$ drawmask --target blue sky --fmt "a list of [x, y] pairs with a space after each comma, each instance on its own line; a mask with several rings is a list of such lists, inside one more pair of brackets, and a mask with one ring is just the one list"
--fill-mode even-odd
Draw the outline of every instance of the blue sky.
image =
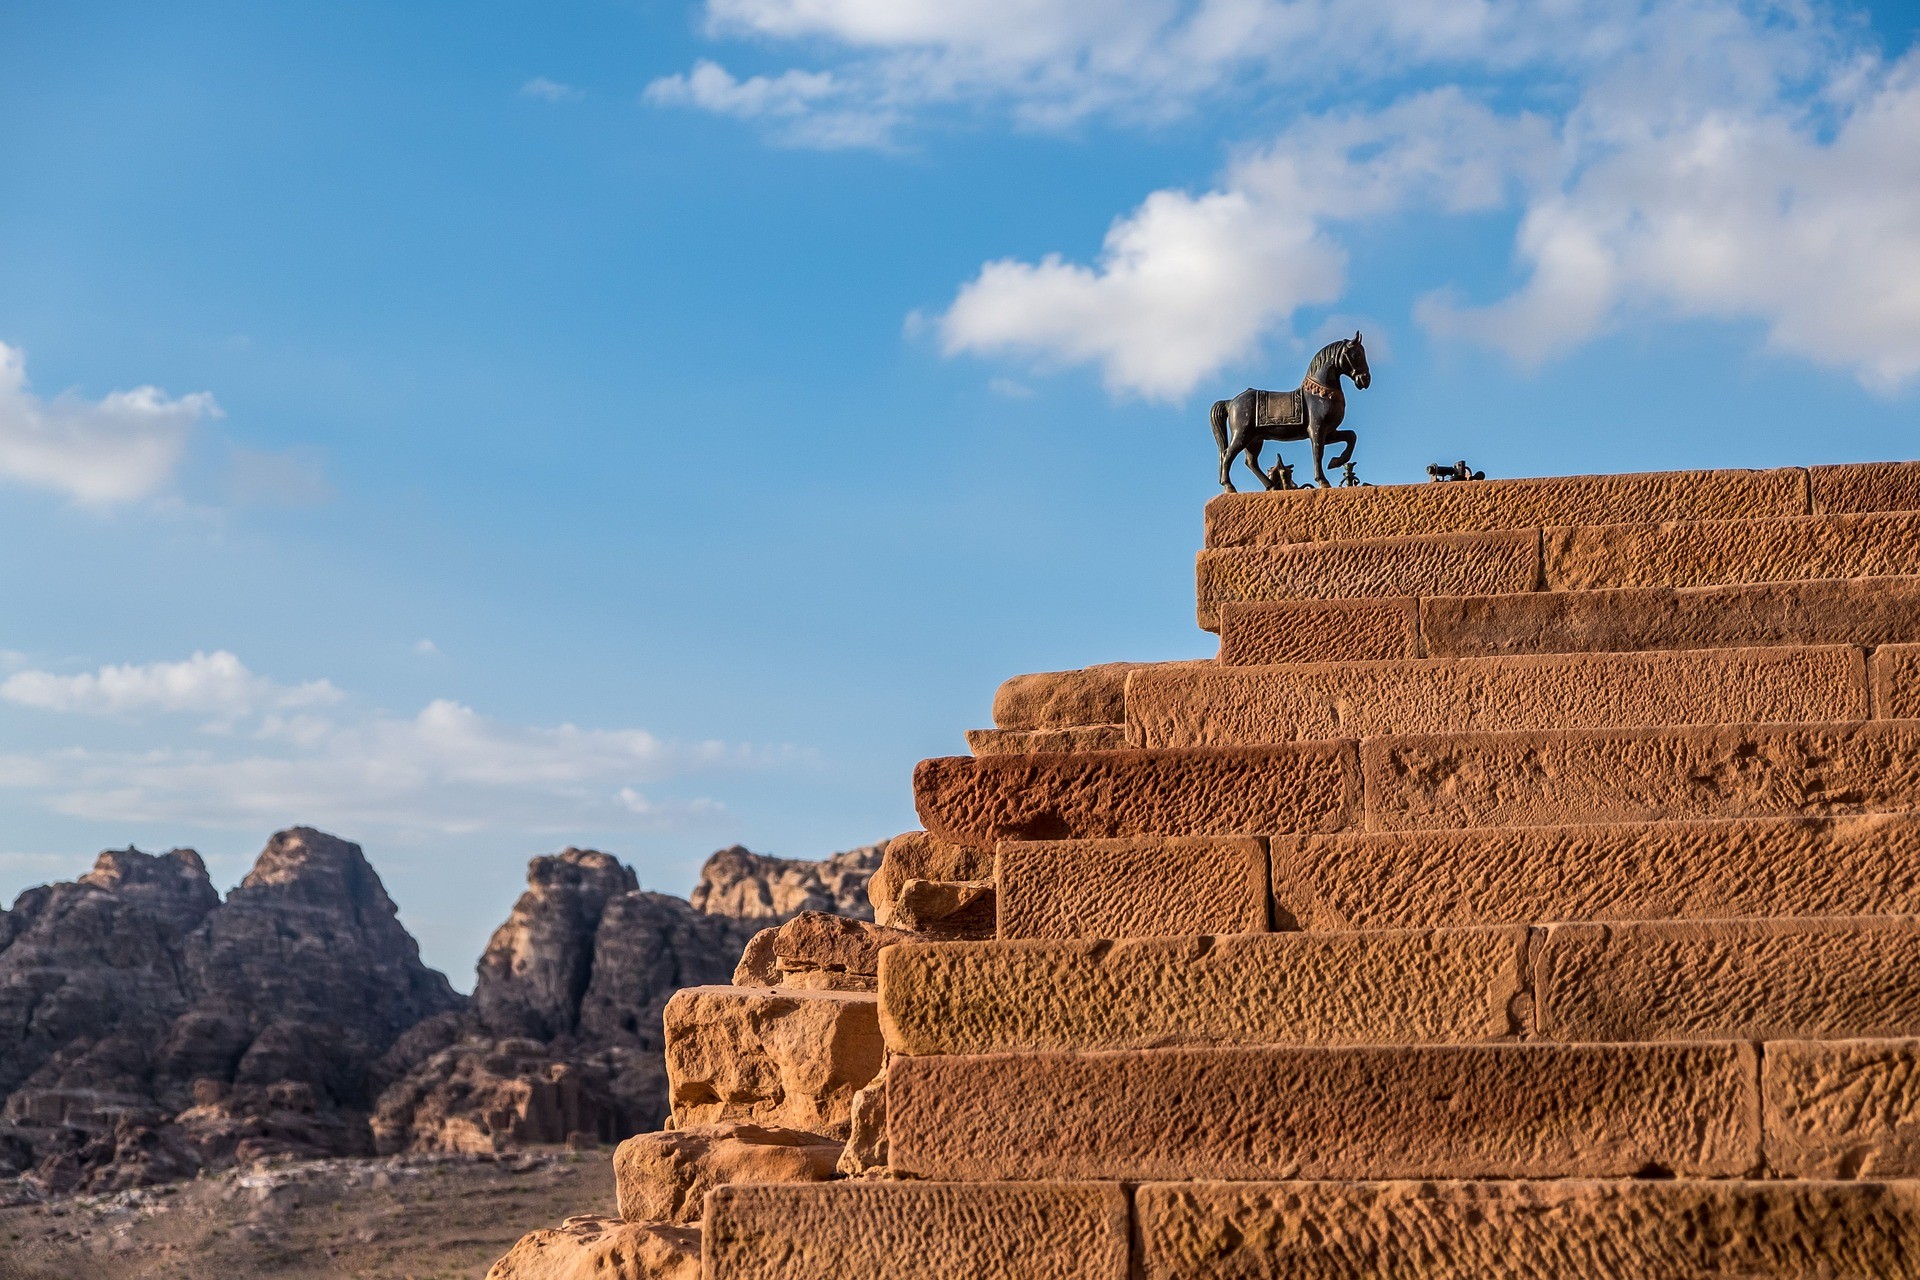
[[0, 9], [0, 166], [0, 754], [0, 894], [81, 871], [99, 847], [195, 845], [229, 886], [275, 827], [308, 822], [364, 843], [433, 961], [462, 983], [535, 853], [592, 843], [635, 863], [646, 886], [685, 893], [704, 854], [725, 842], [808, 857], [910, 828], [912, 762], [959, 749], [1005, 675], [1107, 660], [1202, 656], [1190, 571], [1215, 465], [1205, 406], [1248, 385], [1291, 387], [1320, 342], [1364, 328], [1376, 380], [1352, 405], [1363, 478], [1404, 482], [1459, 456], [1496, 475], [1912, 457], [1920, 385], [1920, 7], [1581, 0], [1167, 0], [714, 0], [698, 4], [12, 4]]

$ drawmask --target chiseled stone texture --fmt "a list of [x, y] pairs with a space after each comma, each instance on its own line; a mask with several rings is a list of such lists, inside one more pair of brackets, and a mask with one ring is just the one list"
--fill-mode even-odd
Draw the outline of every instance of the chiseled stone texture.
[[1041, 752], [1074, 752], [1121, 749], [1126, 746], [1126, 726], [1120, 722], [1027, 730], [1003, 729], [970, 729], [964, 734], [970, 750], [974, 755], [1018, 754]]
[[716, 1191], [710, 1201], [704, 1241], [705, 1280], [848, 1280], [855, 1277], [883, 1277], [887, 1280], [1128, 1280], [1130, 1210], [1124, 1190], [1112, 1183], [914, 1183], [865, 1180], [808, 1186], [731, 1186]]
[[488, 1271], [486, 1280], [701, 1280], [701, 1242], [698, 1228], [660, 1223], [634, 1223], [588, 1215], [566, 1219], [560, 1228], [537, 1230], [526, 1235]]
[[1801, 515], [1809, 511], [1807, 474], [1797, 467], [1763, 471], [1713, 470], [1520, 478], [1463, 483], [1428, 483], [1219, 495], [1206, 506], [1206, 544], [1209, 548], [1531, 528], [1546, 525], [1607, 524], [1633, 520], [1673, 521], [1756, 518]]
[[1401, 659], [1420, 656], [1418, 599], [1408, 597], [1391, 599], [1299, 600], [1224, 603], [1219, 606], [1221, 645], [1219, 663], [1235, 665], [1261, 665], [1300, 662], [1328, 662]]
[[914, 775], [916, 806], [930, 834], [959, 843], [1122, 837], [1159, 834], [1218, 835], [1337, 830], [1356, 818], [1360, 807], [1358, 753], [1353, 742], [1323, 742], [1269, 747], [1087, 753], [1075, 756], [1052, 755], [936, 758], [919, 762]]
[[804, 1131], [732, 1123], [642, 1134], [621, 1142], [612, 1159], [619, 1215], [628, 1222], [667, 1222], [696, 1225], [702, 1217], [705, 1195], [715, 1187], [737, 1183], [821, 1182], [833, 1179], [843, 1143]]
[[1595, 1280], [1913, 1280], [1920, 1275], [1920, 1189], [1913, 1185], [1723, 1181], [1399, 1182], [1182, 1183], [1141, 1186], [1134, 1195], [1142, 1280]]
[[1325, 931], [1555, 921], [1920, 913], [1920, 814], [1890, 813], [1839, 817], [1788, 817], [1279, 837], [1269, 842], [1275, 927]]
[[737, 1120], [808, 1131], [845, 1140], [853, 1095], [880, 1071], [882, 1055], [876, 995], [858, 992], [708, 986], [681, 989], [665, 1007], [666, 1063], [674, 1124], [680, 1128]]
[[1578, 654], [1257, 667], [1221, 667], [1135, 672], [1128, 684], [1128, 730], [1132, 746], [1151, 748], [1248, 745], [1371, 735], [1655, 725], [1812, 722], [1864, 719], [1869, 715], [1865, 655], [1855, 647], [1755, 648], [1710, 651]]
[[890, 1160], [896, 1173], [933, 1178], [1110, 1178], [1627, 1177], [1656, 1170], [1682, 1177], [1739, 1176], [1757, 1168], [1760, 1150], [1756, 1052], [1748, 1043], [1609, 1045], [1533, 1044], [1316, 1048], [1290, 1047], [1171, 1049], [1150, 1052], [894, 1057], [889, 1072]]
[[[1768, 1043], [1761, 1067], [1766, 1158], [1771, 1172], [1801, 1178], [1920, 1178], [1920, 1039]], [[1916, 1241], [1913, 1258], [1920, 1260], [1920, 1241]]]
[[1122, 722], [1124, 718], [1124, 684], [1130, 671], [1149, 664], [1117, 662], [1070, 670], [1017, 675], [1000, 684], [993, 701], [994, 726], [1004, 730], [1041, 730]]
[[1872, 655], [1872, 696], [1875, 716], [1888, 719], [1920, 719], [1920, 645], [1885, 645]]
[[[1642, 523], [1547, 529], [1544, 533], [1546, 586], [1557, 591], [1620, 587], [1676, 587], [1807, 579], [1920, 574], [1920, 511], [1809, 516], [1766, 520], [1657, 524]], [[1421, 594], [1474, 594], [1468, 591], [1436, 591]]]
[[1920, 509], [1920, 463], [1909, 462], [1870, 462], [1809, 467], [1813, 511], [1827, 513], [1910, 510]]
[[994, 873], [994, 853], [991, 843], [981, 846], [942, 840], [923, 831], [913, 831], [897, 836], [888, 843], [880, 866], [866, 888], [878, 923], [893, 924], [891, 917], [902, 888], [910, 880], [965, 882], [991, 879]]
[[[1711, 649], [1759, 646], [1848, 644], [1868, 646], [1920, 641], [1920, 578], [1860, 577], [1696, 587], [1632, 587], [1601, 590], [1537, 592], [1477, 597], [1435, 597], [1420, 601], [1420, 631], [1424, 654], [1434, 657], [1481, 657], [1528, 653]], [[1222, 649], [1235, 646], [1234, 630], [1247, 624], [1238, 614], [1229, 616]], [[1249, 611], [1275, 606], [1241, 606]]]
[[1448, 534], [1363, 541], [1307, 543], [1201, 551], [1196, 562], [1200, 626], [1211, 631], [1218, 626], [1217, 606], [1228, 602], [1289, 599], [1378, 598], [1436, 595], [1471, 595], [1534, 590], [1540, 583], [1542, 565], [1538, 532], [1530, 529], [1507, 532]]
[[1883, 721], [1852, 724], [1789, 726], [1697, 726], [1471, 734], [1366, 740], [1360, 747], [1366, 783], [1368, 828], [1377, 830], [1546, 825], [1683, 818], [1854, 813], [1912, 809], [1920, 805], [1920, 722]]
[[1143, 837], [1128, 839], [1000, 843], [996, 859], [998, 938], [1127, 938], [1263, 932], [1268, 928], [1268, 873], [1265, 843], [1256, 837]]
[[996, 934], [997, 897], [992, 879], [973, 881], [935, 881], [913, 879], [903, 884], [888, 913], [888, 922], [900, 929], [912, 931], [925, 941], [944, 941], [992, 938]]
[[1920, 920], [1913, 917], [1831, 917], [1825, 918], [1555, 924], [1544, 928], [1532, 951], [1537, 1024], [1541, 1036], [1564, 1041], [1650, 1041], [1737, 1037], [1757, 1040], [1920, 1035]]
[[898, 1054], [978, 1054], [1054, 1050], [1158, 1048], [1168, 1046], [1452, 1043], [1497, 1040], [1517, 1032], [1512, 1010], [1523, 990], [1528, 931], [1524, 927], [1393, 931], [1362, 934], [1260, 934], [1122, 940], [1022, 941], [904, 946], [890, 949], [882, 961], [881, 1022], [889, 1050]]

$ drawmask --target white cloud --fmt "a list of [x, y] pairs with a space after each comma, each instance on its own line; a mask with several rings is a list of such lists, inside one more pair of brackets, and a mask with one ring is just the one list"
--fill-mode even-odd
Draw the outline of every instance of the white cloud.
[[763, 750], [711, 741], [673, 742], [642, 730], [500, 723], [455, 700], [435, 699], [411, 717], [357, 710], [327, 681], [286, 686], [254, 675], [228, 653], [181, 662], [110, 668], [86, 677], [46, 677], [0, 684], [0, 697], [58, 710], [95, 711], [155, 709], [229, 713], [230, 727], [251, 713], [247, 732], [143, 750], [73, 746], [0, 757], [0, 786], [26, 792], [51, 812], [93, 820], [244, 828], [300, 822], [404, 832], [458, 833], [489, 829], [552, 833], [593, 825], [685, 826], [702, 824], [724, 810], [711, 798], [654, 796], [652, 788], [685, 776], [773, 766], [804, 757], [788, 749]]
[[739, 80], [712, 60], [699, 60], [689, 72], [656, 79], [643, 92], [643, 100], [654, 105], [690, 107], [740, 119], [777, 122], [776, 139], [786, 144], [826, 149], [885, 146], [898, 117], [895, 112], [881, 104], [849, 103], [850, 89], [831, 74], [790, 70], [774, 77], [754, 76]]
[[96, 671], [63, 676], [42, 670], [17, 671], [0, 682], [0, 699], [43, 710], [99, 715], [122, 715], [143, 712], [210, 714], [227, 718], [327, 704], [338, 700], [342, 693], [325, 679], [288, 686], [252, 673], [233, 653], [223, 650], [211, 653], [197, 652], [184, 661], [129, 665], [105, 665]]
[[549, 102], [573, 101], [584, 97], [584, 91], [573, 86], [542, 76], [536, 76], [523, 83], [519, 91], [521, 96]]
[[1484, 308], [1462, 307], [1451, 294], [1423, 299], [1417, 314], [1430, 329], [1495, 345], [1523, 363], [1537, 363], [1603, 332], [1625, 308], [1662, 310], [1679, 316], [1762, 322], [1772, 347], [1851, 374], [1868, 385], [1891, 390], [1920, 375], [1920, 140], [1920, 53], [1852, 82], [1811, 110], [1780, 103], [1745, 112], [1706, 108], [1683, 118], [1641, 120], [1627, 144], [1610, 146], [1570, 182], [1532, 202], [1521, 223], [1515, 250], [1530, 276], [1516, 293]]
[[1199, 195], [1160, 190], [1109, 229], [1098, 262], [1087, 267], [1051, 254], [1036, 264], [1005, 260], [986, 264], [938, 321], [946, 353], [1014, 354], [1045, 364], [1095, 365], [1110, 390], [1176, 400], [1230, 362], [1244, 358], [1302, 307], [1335, 301], [1344, 291], [1346, 253], [1328, 231], [1332, 224], [1425, 203], [1452, 210], [1483, 208], [1501, 201], [1518, 176], [1537, 170], [1552, 152], [1547, 123], [1529, 114], [1505, 119], [1451, 89], [1419, 96], [1381, 113], [1312, 118], [1230, 169], [1219, 189]]
[[151, 496], [166, 486], [175, 473], [194, 425], [203, 418], [219, 418], [220, 411], [210, 394], [195, 393], [175, 398], [150, 385], [112, 393], [94, 401], [70, 392], [45, 401], [29, 390], [23, 351], [0, 342], [0, 479], [58, 491], [85, 505], [107, 506]]
[[429, 638], [420, 638], [411, 647], [411, 651], [416, 655], [424, 657], [436, 658], [442, 653], [436, 643]]

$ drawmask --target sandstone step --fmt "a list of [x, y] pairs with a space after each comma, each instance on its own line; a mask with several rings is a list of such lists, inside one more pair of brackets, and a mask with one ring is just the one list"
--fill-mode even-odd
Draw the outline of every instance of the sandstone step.
[[1762, 1065], [1765, 1145], [1769, 1168], [1776, 1174], [1789, 1177], [1906, 1178], [1920, 1176], [1920, 1040], [1907, 1038], [1768, 1043]]
[[1078, 1178], [1114, 1179], [1635, 1176], [1730, 1177], [1756, 1172], [1762, 1159], [1757, 1050], [1747, 1043], [1608, 1045], [1521, 1044], [1339, 1048], [1212, 1048], [1113, 1053], [895, 1056], [888, 1071], [890, 1167], [907, 1176], [963, 1180]]
[[[1499, 1040], [1522, 1030], [1517, 1015], [1528, 981], [1528, 928], [1516, 927], [1341, 934], [1253, 934], [1120, 940], [1012, 941], [895, 946], [882, 955], [881, 1024], [889, 1050], [896, 1054], [983, 1054], [1058, 1050], [1155, 1048], [1180, 1045], [1298, 1045], [1455, 1043]], [[1567, 956], [1557, 974], [1583, 955]]]
[[1203, 550], [1195, 562], [1199, 623], [1204, 630], [1218, 630], [1219, 609], [1231, 602], [1276, 600], [1387, 599], [1441, 595], [1484, 595], [1542, 590], [1545, 585], [1541, 532], [1535, 528], [1509, 531], [1447, 534]]
[[884, 1044], [878, 1028], [878, 996], [865, 992], [755, 987], [705, 986], [684, 988], [673, 996], [664, 1010], [665, 1060], [673, 1122], [677, 1129], [739, 1121], [847, 1138], [853, 1095], [880, 1072]]
[[914, 780], [916, 806], [929, 834], [949, 842], [990, 846], [998, 841], [1125, 837], [1141, 835], [1223, 835], [1335, 830], [1358, 823], [1360, 808], [1358, 754], [1354, 743], [1324, 742], [1268, 747], [934, 758], [918, 764]]
[[[1327, 931], [1560, 921], [1920, 913], [1920, 813], [1884, 813], [1859, 816], [1699, 820], [1278, 837], [1269, 842], [1275, 927]], [[1184, 879], [1177, 864], [1169, 863], [1168, 881]], [[1179, 883], [1169, 883], [1161, 892], [1178, 897]]]
[[1905, 720], [1796, 726], [1703, 726], [1473, 734], [1369, 739], [1362, 744], [1367, 829], [1390, 830], [1552, 825], [1687, 818], [1863, 813], [1920, 810], [1920, 723]]
[[813, 1185], [736, 1185], [717, 1188], [708, 1199], [702, 1246], [704, 1280], [846, 1280], [852, 1276], [902, 1280], [1129, 1280], [1129, 1198], [1118, 1184], [1037, 1182], [945, 1184], [863, 1180]]
[[1539, 931], [1530, 950], [1534, 1034], [1559, 1041], [1634, 1041], [1714, 1039], [1805, 1040], [1920, 1036], [1920, 921], [1913, 917], [1842, 917], [1830, 918], [1552, 924]]
[[1136, 670], [1127, 682], [1128, 734], [1134, 747], [1247, 745], [1372, 735], [1592, 727], [1858, 720], [1870, 713], [1865, 655], [1855, 647], [1826, 646], [1452, 659]]
[[998, 687], [992, 704], [995, 727], [1007, 730], [1045, 730], [1124, 721], [1124, 687], [1128, 673], [1149, 663], [1111, 663], [1064, 671], [1032, 673], [1011, 677]]
[[1684, 587], [1831, 578], [1897, 576], [1920, 573], [1920, 511], [1816, 515], [1758, 520], [1641, 523], [1544, 529], [1543, 568], [1546, 589], [1557, 591], [1631, 587]]
[[1920, 920], [1913, 917], [1827, 917], [1806, 919], [1666, 921], [1402, 930], [1355, 933], [906, 945], [890, 948], [882, 962], [881, 1026], [891, 1052], [923, 1055], [1154, 1048], [1182, 1045], [1312, 1045], [1488, 1042], [1519, 1036], [1531, 1041], [1614, 1043], [1724, 1039], [1782, 1040], [1920, 1036]]
[[[1221, 664], [1240, 665], [1425, 657], [1468, 658], [1543, 653], [1713, 649], [1781, 645], [1882, 645], [1920, 642], [1920, 577], [1873, 577], [1684, 588], [1639, 588], [1334, 602], [1303, 600], [1228, 603], [1220, 606]], [[1388, 619], [1401, 623], [1401, 635], [1390, 630]]]
[[[1533, 528], [1550, 525], [1607, 524], [1638, 520], [1746, 519], [1810, 514], [1808, 473], [1796, 467], [1765, 471], [1720, 470], [1501, 479], [1467, 483], [1430, 483], [1219, 495], [1206, 505], [1206, 547], [1214, 548]], [[1905, 464], [1890, 464], [1894, 471], [1853, 486], [1842, 476], [1829, 477], [1822, 491], [1854, 492], [1856, 501], [1895, 501], [1905, 495], [1896, 476]]]
[[999, 729], [971, 729], [964, 734], [969, 748], [976, 756], [1046, 752], [1064, 753], [1126, 748], [1126, 725], [1117, 723], [1096, 724], [1029, 730]]
[[1129, 839], [1000, 843], [995, 860], [999, 938], [1113, 938], [1266, 932], [1269, 922], [1269, 878], [1266, 843], [1255, 837], [1146, 837]]
[[1150, 1183], [1135, 1190], [1136, 1272], [1144, 1280], [1667, 1280], [1843, 1280], [1913, 1280], [1920, 1275], [1920, 1184], [1903, 1182], [1644, 1181], [1489, 1182]]

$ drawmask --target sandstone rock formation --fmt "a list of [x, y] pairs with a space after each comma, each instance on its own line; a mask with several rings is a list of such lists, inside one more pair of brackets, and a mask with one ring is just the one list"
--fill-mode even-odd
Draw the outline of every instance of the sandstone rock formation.
[[527, 888], [480, 958], [471, 1006], [464, 1012], [425, 1023], [400, 1040], [383, 1065], [395, 1082], [382, 1096], [372, 1126], [381, 1151], [489, 1150], [524, 1142], [561, 1142], [578, 1133], [608, 1143], [660, 1124], [668, 1110], [662, 1013], [677, 989], [725, 981], [758, 927], [825, 906], [864, 908], [865, 881], [879, 861], [881, 846], [870, 846], [815, 862], [768, 857], [734, 846], [710, 857], [690, 901], [640, 890], [633, 872], [606, 853], [571, 848], [530, 862]]
[[701, 1280], [699, 1229], [658, 1223], [637, 1224], [593, 1216], [568, 1218], [559, 1229], [530, 1232], [488, 1271], [486, 1280]]
[[699, 1223], [706, 1194], [715, 1187], [740, 1182], [798, 1182], [831, 1180], [842, 1150], [841, 1142], [805, 1131], [739, 1123], [726, 1123], [638, 1135], [623, 1142], [615, 1152], [614, 1167], [618, 1205], [622, 1219], [633, 1222]]
[[30, 889], [0, 919], [0, 1174], [24, 1174], [42, 1190], [107, 1189], [188, 1175], [203, 1166], [274, 1153], [343, 1154], [368, 1147], [365, 1117], [380, 1082], [372, 1065], [406, 1029], [464, 1003], [441, 975], [421, 964], [416, 946], [359, 847], [310, 828], [275, 834], [244, 881], [221, 902], [195, 852], [108, 851], [81, 880]]

